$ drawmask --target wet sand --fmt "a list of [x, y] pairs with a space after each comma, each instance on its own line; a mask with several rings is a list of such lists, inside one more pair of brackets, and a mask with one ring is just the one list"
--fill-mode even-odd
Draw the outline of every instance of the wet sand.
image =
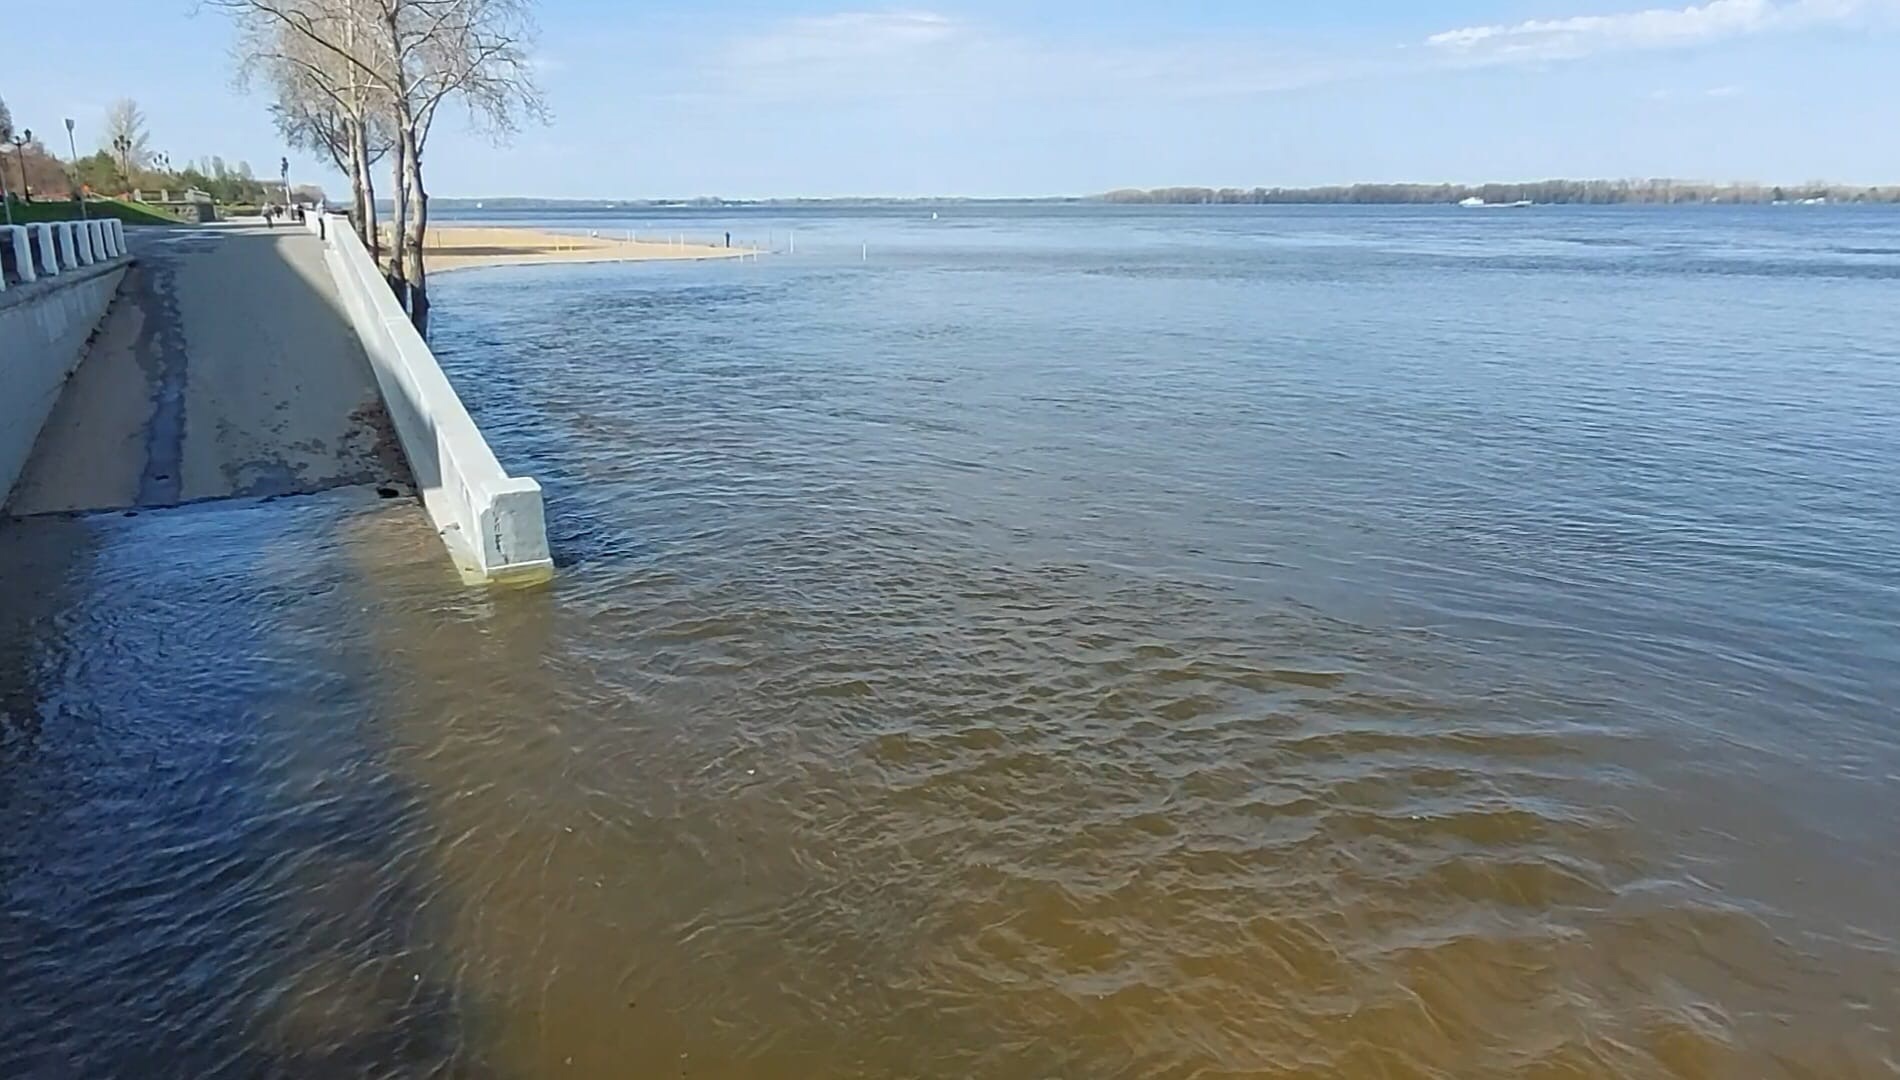
[[565, 262], [600, 262], [734, 258], [757, 253], [756, 249], [691, 242], [671, 242], [653, 239], [626, 239], [626, 234], [594, 236], [505, 227], [431, 227], [424, 247], [431, 272], [494, 266]]

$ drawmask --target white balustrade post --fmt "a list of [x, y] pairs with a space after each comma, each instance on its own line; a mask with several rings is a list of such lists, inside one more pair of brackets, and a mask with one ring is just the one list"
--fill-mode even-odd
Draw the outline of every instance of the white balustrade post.
[[118, 250], [118, 254], [123, 255], [129, 253], [125, 237], [124, 225], [121, 220], [113, 219], [111, 225], [112, 230]]
[[108, 259], [115, 258], [119, 254], [114, 237], [112, 227], [114, 219], [102, 219], [99, 224], [100, 230], [100, 238], [103, 257]]
[[95, 263], [104, 261], [109, 257], [104, 239], [105, 227], [103, 220], [99, 219], [89, 219], [86, 223]]
[[70, 238], [72, 250], [76, 260], [75, 267], [90, 266], [93, 262], [90, 240], [85, 222], [68, 222], [64, 224]]
[[39, 256], [39, 269], [45, 276], [57, 276], [61, 269], [54, 238], [53, 224], [41, 222], [30, 226], [35, 238]]
[[78, 269], [81, 265], [78, 251], [76, 231], [73, 222], [59, 222], [52, 224], [58, 240], [59, 260], [64, 269]]
[[36, 278], [26, 227], [17, 226], [0, 226], [12, 249], [17, 276], [22, 283], [32, 283]]

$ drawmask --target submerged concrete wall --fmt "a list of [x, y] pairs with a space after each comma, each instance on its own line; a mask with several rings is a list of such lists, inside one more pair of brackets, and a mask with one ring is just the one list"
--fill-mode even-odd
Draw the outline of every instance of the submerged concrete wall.
[[0, 509], [9, 502], [16, 482], [67, 380], [84, 356], [88, 339], [101, 322], [130, 261], [122, 256], [75, 267], [29, 282], [16, 279], [0, 296]]
[[551, 576], [552, 564], [546, 538], [541, 487], [532, 479], [509, 476], [501, 466], [420, 335], [343, 216], [310, 215], [307, 226], [325, 238], [326, 259], [372, 369], [431, 520], [465, 576], [475, 580], [536, 580]]

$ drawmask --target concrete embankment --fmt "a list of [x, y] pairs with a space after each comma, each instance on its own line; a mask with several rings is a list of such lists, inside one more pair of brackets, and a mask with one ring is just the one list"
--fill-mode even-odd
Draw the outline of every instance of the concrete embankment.
[[326, 259], [357, 339], [367, 357], [426, 510], [464, 576], [477, 580], [535, 580], [551, 575], [541, 489], [533, 479], [510, 476], [499, 463], [425, 343], [397, 302], [346, 218], [311, 218], [310, 228], [324, 237]]
[[8, 507], [39, 436], [126, 273], [129, 260], [123, 246], [123, 232], [115, 223], [50, 223], [31, 229], [11, 226], [0, 230], [0, 336], [0, 507]]
[[11, 279], [0, 298], [0, 487], [8, 516], [161, 507], [220, 498], [305, 494], [343, 486], [373, 485], [389, 494], [412, 485], [458, 568], [471, 580], [544, 578], [551, 572], [539, 485], [503, 470], [424, 343], [345, 222], [311, 220], [311, 229], [240, 226], [139, 230], [132, 235], [136, 264], [124, 257], [124, 234], [113, 224], [52, 231], [49, 250], [68, 269], [54, 279], [35, 280], [29, 255], [0, 259]]

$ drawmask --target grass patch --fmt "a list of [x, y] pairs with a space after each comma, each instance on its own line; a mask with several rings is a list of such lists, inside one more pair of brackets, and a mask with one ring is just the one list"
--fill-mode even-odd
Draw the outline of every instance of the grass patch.
[[[86, 202], [86, 215], [92, 218], [115, 218], [129, 225], [178, 225], [183, 220], [169, 211], [151, 205], [116, 199], [93, 199]], [[79, 204], [72, 201], [36, 201], [29, 203], [10, 198], [8, 204], [15, 224], [75, 220], [80, 218]]]

